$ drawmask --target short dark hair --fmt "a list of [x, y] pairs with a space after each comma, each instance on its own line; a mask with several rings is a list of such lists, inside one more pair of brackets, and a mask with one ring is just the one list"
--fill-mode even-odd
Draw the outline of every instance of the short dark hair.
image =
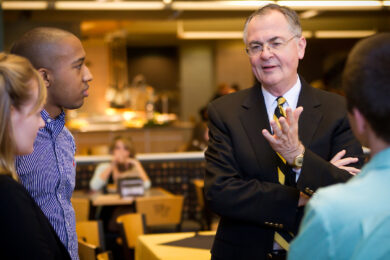
[[23, 34], [18, 40], [14, 42], [11, 48], [10, 53], [18, 55], [27, 58], [32, 64], [36, 69], [43, 68], [52, 68], [50, 67], [57, 62], [53, 57], [57, 54], [53, 52], [52, 46], [60, 43], [65, 37], [74, 36], [73, 34], [67, 31], [61, 29], [49, 27], [37, 27]]
[[362, 40], [357, 43], [349, 54], [345, 69], [343, 73], [343, 85], [346, 95], [348, 112], [351, 112], [354, 108], [358, 109], [368, 122], [377, 136], [390, 144], [390, 51], [390, 33], [381, 33]]

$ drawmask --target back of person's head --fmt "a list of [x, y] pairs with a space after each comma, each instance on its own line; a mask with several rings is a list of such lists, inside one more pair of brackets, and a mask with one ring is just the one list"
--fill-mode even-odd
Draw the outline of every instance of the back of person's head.
[[354, 108], [358, 109], [368, 122], [373, 130], [379, 138], [383, 139], [385, 142], [390, 143], [390, 51], [390, 33], [382, 33], [362, 40], [357, 43], [349, 54], [345, 69], [343, 75], [343, 85], [346, 95], [348, 111], [351, 112]]
[[56, 53], [56, 49], [59, 43], [66, 37], [75, 36], [71, 33], [61, 29], [48, 27], [39, 27], [31, 30], [27, 32], [15, 42], [11, 48], [11, 53], [22, 56], [28, 59], [33, 65], [36, 69], [43, 68], [51, 68], [55, 63]]
[[256, 11], [251, 14], [247, 19], [244, 26], [244, 36], [243, 38], [245, 43], [247, 36], [247, 28], [249, 23], [253, 18], [266, 15], [273, 11], [277, 11], [283, 14], [287, 21], [290, 27], [291, 32], [296, 36], [299, 37], [302, 35], [302, 29], [299, 18], [298, 14], [292, 9], [288, 7], [275, 4], [269, 4], [262, 7]]
[[15, 143], [13, 136], [11, 118], [11, 110], [13, 109], [20, 110], [23, 105], [30, 101], [32, 97], [31, 80], [38, 80], [38, 98], [31, 112], [32, 114], [39, 109], [44, 104], [46, 97], [46, 89], [42, 80], [38, 72], [36, 71], [28, 60], [22, 57], [10, 54], [0, 53], [0, 173], [12, 174], [16, 180], [16, 177], [14, 169]]
[[109, 148], [110, 153], [112, 154], [118, 141], [121, 141], [124, 145], [125, 149], [129, 151], [129, 157], [131, 158], [135, 158], [136, 154], [136, 153], [132, 139], [129, 137], [120, 136], [116, 136], [112, 141]]

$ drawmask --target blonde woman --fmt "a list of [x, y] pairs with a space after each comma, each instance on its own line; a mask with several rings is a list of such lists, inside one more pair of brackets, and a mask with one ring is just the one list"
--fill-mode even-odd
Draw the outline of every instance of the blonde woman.
[[40, 114], [46, 99], [46, 89], [38, 73], [27, 59], [17, 56], [0, 53], [0, 206], [1, 210], [0, 217], [0, 259], [70, 259], [69, 254], [59, 239], [46, 217], [24, 187], [18, 181], [14, 166], [14, 155], [24, 155], [33, 152], [33, 144], [39, 129], [45, 126]]
[[147, 190], [151, 185], [150, 180], [146, 173], [141, 164], [135, 157], [135, 152], [133, 144], [131, 140], [127, 138], [121, 136], [117, 136], [113, 141], [110, 147], [110, 151], [112, 154], [112, 161], [109, 163], [103, 163], [98, 165], [95, 170], [94, 175], [90, 182], [90, 188], [93, 190], [100, 190], [106, 187], [107, 184], [112, 184], [116, 185], [119, 178], [125, 176], [138, 177], [142, 179], [144, 183], [144, 186]]

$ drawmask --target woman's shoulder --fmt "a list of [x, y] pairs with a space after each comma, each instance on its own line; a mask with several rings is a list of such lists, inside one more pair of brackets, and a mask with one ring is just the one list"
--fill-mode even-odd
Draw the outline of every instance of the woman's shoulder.
[[12, 190], [16, 188], [14, 187], [20, 188], [21, 185], [10, 176], [12, 175], [6, 174], [0, 174], [0, 194], [5, 193], [12, 189]]
[[103, 171], [109, 167], [110, 167], [111, 164], [108, 162], [105, 162], [97, 164], [95, 169], [95, 173], [98, 172], [99, 172], [99, 173]]
[[30, 199], [29, 195], [24, 187], [19, 183], [13, 179], [10, 175], [4, 174], [0, 174], [0, 197], [3, 198], [8, 198], [6, 199], [0, 200], [4, 203], [12, 203], [16, 201], [20, 201], [23, 197], [24, 200], [28, 200]]

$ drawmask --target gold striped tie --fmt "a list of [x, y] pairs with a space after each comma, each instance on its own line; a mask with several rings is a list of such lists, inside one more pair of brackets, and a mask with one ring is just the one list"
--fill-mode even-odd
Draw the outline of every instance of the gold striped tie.
[[[291, 233], [283, 231], [284, 232], [275, 232], [274, 239], [284, 250], [288, 251], [289, 249], [289, 242], [292, 238], [293, 237]], [[277, 106], [276, 106], [273, 118], [280, 128], [279, 118], [282, 116], [286, 118], [286, 114], [284, 108], [283, 110], [283, 105], [286, 101], [285, 97], [279, 96], [277, 99]], [[284, 174], [282, 170], [286, 164], [286, 160], [278, 153], [276, 153], [278, 156], [278, 165], [277, 169], [278, 173], [278, 180], [281, 184], [285, 184], [286, 179], [286, 175]]]
[[[279, 119], [281, 116], [286, 117], [286, 114], [284, 108], [283, 110], [283, 105], [286, 101], [286, 99], [284, 97], [280, 96], [277, 99], [277, 104], [273, 117], [275, 121], [278, 125], [280, 127]], [[284, 184], [285, 182], [285, 174], [282, 172], [281, 167], [278, 166], [277, 171], [278, 169], [278, 179], [281, 184]], [[279, 161], [281, 160], [284, 165], [286, 163], [286, 161], [278, 152], [277, 154], [280, 159]], [[278, 163], [279, 165], [281, 164], [279, 163]]]

